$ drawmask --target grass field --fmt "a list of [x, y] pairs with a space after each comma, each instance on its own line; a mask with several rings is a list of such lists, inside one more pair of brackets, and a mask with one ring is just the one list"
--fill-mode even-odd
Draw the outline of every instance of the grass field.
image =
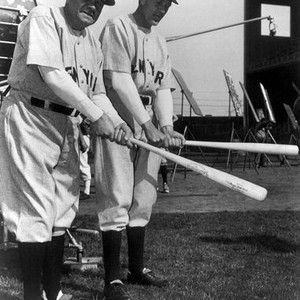
[[[127, 288], [133, 299], [158, 300], [188, 300], [211, 299], [300, 299], [300, 212], [286, 211], [262, 211], [260, 212], [226, 212], [206, 213], [154, 214], [147, 230], [146, 249], [145, 260], [148, 267], [169, 279], [169, 286], [161, 289], [157, 288], [128, 285]], [[62, 279], [63, 291], [73, 295], [75, 300], [95, 300], [101, 299], [103, 284], [103, 270], [101, 264], [99, 269], [81, 272], [73, 270], [64, 274]], [[0, 251], [0, 300], [22, 299], [22, 287], [16, 251], [10, 250], [5, 252]], [[101, 256], [101, 240], [86, 234], [78, 237], [84, 244], [86, 256]], [[78, 216], [75, 223], [84, 228], [96, 229], [96, 218], [92, 216]], [[122, 251], [122, 271], [125, 279], [127, 262], [126, 249], [126, 238], [124, 235]]]

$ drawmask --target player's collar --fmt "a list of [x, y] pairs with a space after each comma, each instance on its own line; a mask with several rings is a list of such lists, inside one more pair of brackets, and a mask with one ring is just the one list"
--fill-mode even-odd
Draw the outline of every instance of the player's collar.
[[75, 35], [79, 37], [82, 33], [82, 31], [72, 29], [72, 31], [73, 31]]

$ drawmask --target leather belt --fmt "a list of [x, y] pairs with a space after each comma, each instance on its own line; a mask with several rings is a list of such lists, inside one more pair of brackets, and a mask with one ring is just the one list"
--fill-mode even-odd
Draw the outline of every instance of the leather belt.
[[30, 101], [31, 105], [51, 111], [67, 115], [72, 117], [76, 117], [78, 116], [80, 112], [73, 108], [62, 105], [47, 101], [43, 100], [33, 97], [32, 96]]
[[144, 106], [151, 105], [153, 104], [153, 100], [152, 96], [146, 95], [140, 95], [140, 99], [141, 99]]

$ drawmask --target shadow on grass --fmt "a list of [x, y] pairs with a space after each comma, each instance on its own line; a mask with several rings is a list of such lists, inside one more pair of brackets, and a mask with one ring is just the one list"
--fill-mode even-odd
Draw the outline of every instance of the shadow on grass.
[[0, 299], [3, 300], [19, 300], [22, 299], [18, 296], [11, 296], [5, 293], [0, 292]]
[[243, 236], [236, 238], [216, 237], [208, 236], [200, 237], [200, 241], [208, 243], [219, 243], [228, 245], [237, 244], [245, 244], [257, 246], [274, 252], [289, 253], [295, 253], [300, 251], [300, 245], [291, 243], [285, 240], [280, 239], [276, 236], [264, 235], [255, 235], [253, 236]]
[[[136, 299], [174, 300], [227, 299], [300, 299], [299, 281], [300, 225], [300, 212], [274, 211], [267, 212], [238, 212], [204, 213], [154, 214], [147, 230], [146, 259], [148, 265], [160, 274], [168, 275], [171, 284], [170, 288], [157, 290], [149, 287], [128, 286], [130, 294]], [[104, 271], [102, 266], [97, 270], [86, 272], [73, 271], [68, 274], [63, 274], [62, 283], [64, 292], [73, 295], [74, 300], [101, 300], [104, 284]], [[21, 300], [22, 284], [18, 275], [19, 271], [12, 265], [17, 265], [17, 252], [0, 253], [0, 276], [4, 278], [2, 286], [0, 280], [0, 300]], [[102, 244], [101, 237], [95, 238], [89, 235], [83, 235], [78, 237], [86, 249], [85, 256], [102, 256]], [[75, 223], [79, 228], [97, 229], [97, 216], [78, 216]], [[122, 277], [127, 271], [127, 252], [126, 235], [123, 235], [121, 255]], [[9, 253], [11, 257], [9, 264]]]
[[[72, 282], [64, 282], [63, 287], [63, 288], [67, 288], [72, 290], [74, 294], [74, 291], [80, 291], [80, 294], [83, 294], [88, 295], [86, 294], [93, 295], [102, 295], [102, 289], [98, 288], [92, 288], [89, 286], [85, 284], [75, 283], [74, 281]], [[82, 297], [81, 299], [83, 299]], [[100, 287], [100, 284], [99, 285]]]

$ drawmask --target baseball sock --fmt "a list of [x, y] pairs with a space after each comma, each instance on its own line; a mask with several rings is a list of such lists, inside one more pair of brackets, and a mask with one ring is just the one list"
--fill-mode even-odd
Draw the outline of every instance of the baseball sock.
[[129, 271], [133, 274], [137, 274], [141, 273], [144, 267], [144, 263], [143, 259], [144, 255], [144, 249], [145, 231], [145, 227], [131, 227], [127, 226], [127, 231], [128, 249]]
[[114, 280], [120, 279], [120, 256], [121, 244], [122, 232], [120, 231], [116, 231], [113, 230], [109, 231], [105, 231], [107, 232], [102, 231], [103, 256], [104, 267], [105, 271], [105, 284], [108, 284]]
[[161, 165], [160, 168], [161, 176], [162, 174], [163, 183], [168, 183], [168, 176], [167, 178], [168, 172], [167, 165]]
[[24, 300], [41, 300], [41, 287], [42, 271], [44, 260], [45, 255], [46, 243], [30, 243], [18, 242], [18, 248], [20, 257], [20, 261], [23, 278], [24, 294]]
[[56, 300], [58, 294], [61, 288], [60, 282], [64, 251], [64, 235], [59, 236], [53, 236], [51, 242], [46, 243], [46, 251], [45, 260], [43, 268], [43, 287], [46, 294], [48, 300]]

